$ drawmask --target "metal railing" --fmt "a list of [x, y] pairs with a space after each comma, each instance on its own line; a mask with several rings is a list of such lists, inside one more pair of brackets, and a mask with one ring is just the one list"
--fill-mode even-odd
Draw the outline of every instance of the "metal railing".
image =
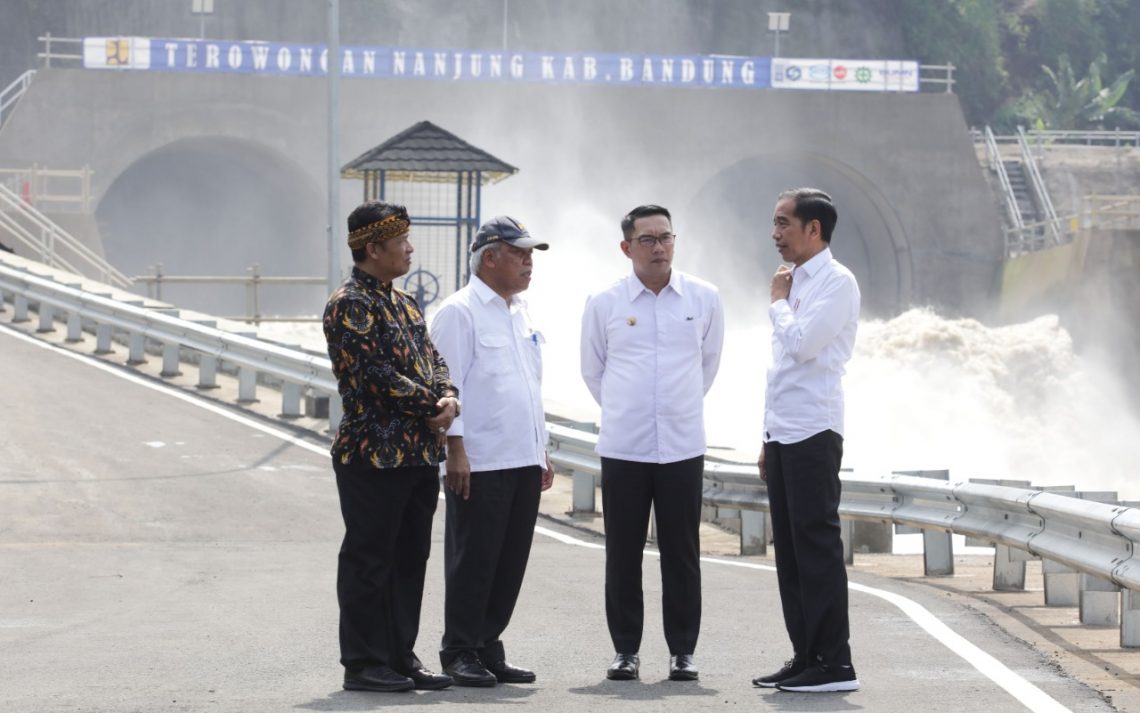
[[[62, 63], [71, 66], [81, 65], [83, 60], [83, 38], [53, 37], [50, 32], [37, 38], [44, 48], [36, 54], [45, 69], [53, 67], [53, 61], [57, 67]], [[61, 46], [68, 48], [78, 46], [78, 53], [72, 52], [62, 52], [57, 49]]]
[[[0, 232], [10, 236], [49, 265], [60, 267], [69, 271], [99, 279], [119, 287], [128, 287], [131, 283], [129, 278], [34, 207], [25, 202], [20, 196], [0, 182]], [[61, 249], [67, 252], [67, 257], [61, 255]]]
[[301, 397], [308, 391], [327, 397], [330, 428], [335, 429], [342, 415], [337, 383], [327, 358], [216, 328], [216, 320], [192, 321], [180, 318], [178, 311], [160, 303], [147, 306], [137, 296], [126, 293], [96, 293], [82, 289], [76, 284], [64, 284], [49, 276], [38, 275], [17, 266], [19, 262], [0, 255], [0, 293], [11, 293], [14, 306], [13, 322], [27, 321], [29, 308], [38, 311], [39, 331], [52, 331], [56, 317], [66, 321], [69, 341], [79, 341], [84, 328], [95, 333], [95, 353], [108, 353], [116, 333], [125, 336], [129, 349], [128, 364], [144, 362], [148, 342], [159, 346], [163, 355], [162, 376], [178, 375], [180, 362], [192, 354], [198, 368], [200, 388], [215, 388], [219, 364], [224, 363], [238, 366], [238, 402], [255, 401], [259, 377], [269, 377], [281, 383], [283, 417], [301, 416]]
[[991, 170], [997, 175], [1000, 187], [1003, 195], [1008, 217], [1013, 228], [1023, 228], [1023, 222], [1017, 199], [1012, 187], [994, 136], [989, 126], [984, 128], [984, 143], [986, 151], [987, 162]]
[[[994, 573], [995, 589], [1024, 589], [1024, 560], [1035, 557], [1048, 561], [1054, 573], [1070, 577], [1083, 623], [1121, 625], [1121, 646], [1140, 647], [1140, 555], [1135, 554], [1140, 541], [1140, 510], [1034, 489], [942, 480], [898, 474], [867, 476], [844, 473], [840, 514], [850, 539], [850, 522], [857, 521], [921, 528], [924, 536], [924, 558], [927, 574], [953, 574], [952, 533], [995, 544]], [[741, 510], [741, 551], [749, 539], [766, 544], [764, 515], [769, 509], [767, 488], [752, 465], [705, 462], [704, 505]], [[574, 474], [573, 511], [594, 512], [595, 482], [600, 474], [600, 462], [594, 453], [597, 435], [549, 423], [551, 460], [563, 470]], [[1070, 604], [1071, 598], [1062, 591], [1060, 581], [1046, 577], [1046, 605]], [[1020, 579], [1009, 571], [1020, 566]], [[1021, 557], [1010, 557], [1010, 551], [1024, 553]]]
[[0, 130], [4, 126], [6, 119], [11, 113], [17, 103], [26, 92], [32, 81], [36, 70], [28, 70], [21, 75], [0, 92]]
[[946, 93], [953, 93], [953, 87], [956, 82], [953, 75], [955, 68], [954, 64], [937, 65], [919, 64], [919, 81], [920, 89], [926, 85], [931, 85], [944, 87], [943, 91]]
[[1070, 241], [1074, 234], [1065, 228], [1069, 221], [1062, 223], [1058, 218], [1047, 187], [1041, 175], [1036, 157], [1032, 153], [1029, 142], [1023, 129], [1018, 127], [1018, 144], [1021, 156], [1021, 160], [1030, 178], [1030, 184], [1034, 195], [1034, 199], [1047, 226], [1048, 235], [1050, 239], [1050, 247], [1060, 245]]
[[40, 209], [63, 212], [76, 212], [91, 214], [93, 207], [93, 198], [91, 188], [92, 171], [88, 165], [76, 170], [50, 169], [34, 165], [29, 168], [0, 168], [0, 182], [19, 195], [24, 202]]
[[1101, 230], [1126, 229], [1140, 229], [1140, 195], [1094, 195], [1085, 196], [1082, 202], [1082, 210], [1081, 223], [1082, 227]]
[[[1029, 129], [1024, 131], [1025, 136], [1029, 139], [1040, 158], [1045, 150], [1077, 146], [1112, 148], [1140, 148], [1140, 131], [1104, 130], [1049, 130]], [[1017, 144], [1018, 134], [1009, 135], [996, 135], [996, 141], [1000, 144]], [[976, 144], [985, 141], [984, 131], [973, 128], [971, 134]]]
[[269, 316], [261, 313], [261, 287], [267, 285], [315, 285], [326, 286], [327, 277], [289, 276], [265, 276], [260, 273], [260, 266], [256, 263], [247, 270], [248, 274], [244, 276], [195, 276], [169, 275], [163, 272], [163, 265], [159, 263], [151, 267], [152, 273], [148, 275], [139, 275], [132, 278], [134, 284], [145, 284], [148, 297], [161, 301], [163, 297], [163, 285], [243, 285], [246, 289], [246, 314], [226, 317], [228, 319], [259, 324], [263, 322], [286, 321], [292, 322], [319, 321], [320, 317], [308, 316]]

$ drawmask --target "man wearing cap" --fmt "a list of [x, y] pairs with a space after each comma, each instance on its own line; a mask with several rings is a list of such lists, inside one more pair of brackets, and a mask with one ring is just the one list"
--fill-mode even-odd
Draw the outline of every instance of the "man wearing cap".
[[675, 240], [669, 211], [657, 205], [642, 205], [623, 217], [621, 251], [632, 262], [632, 273], [587, 300], [581, 331], [581, 372], [587, 386], [601, 407], [601, 427], [596, 450], [601, 457], [603, 512], [606, 536], [605, 596], [607, 620], [616, 655], [606, 674], [611, 681], [639, 679], [640, 651], [644, 613], [641, 567], [650, 511], [654, 507], [661, 570], [664, 632], [670, 652], [669, 680], [695, 681], [699, 674], [693, 658], [701, 619], [701, 588], [698, 533], [702, 502], [703, 459], [706, 448], [703, 419], [703, 399], [718, 371], [724, 332], [723, 305], [714, 285], [671, 268]]
[[445, 363], [430, 341], [422, 313], [414, 298], [393, 286], [393, 280], [409, 272], [413, 248], [409, 241], [410, 222], [405, 207], [371, 200], [357, 207], [348, 217], [348, 242], [354, 262], [352, 273], [330, 297], [324, 313], [323, 326], [344, 412], [331, 450], [345, 532], [338, 560], [337, 592], [340, 609], [339, 637], [345, 689], [379, 691], [445, 688], [453, 683], [449, 677], [426, 670], [414, 652], [434, 513], [439, 494], [438, 465], [443, 459], [443, 437], [461, 408]]
[[501, 636], [511, 619], [527, 565], [541, 492], [551, 486], [553, 472], [546, 450], [547, 437], [541, 391], [541, 333], [534, 328], [520, 294], [530, 286], [533, 250], [547, 250], [548, 245], [531, 237], [524, 226], [512, 218], [500, 215], [481, 226], [471, 247], [469, 283], [444, 301], [432, 321], [431, 335], [467, 402], [462, 416], [455, 419], [447, 432], [445, 568], [445, 629], [439, 656], [445, 672], [460, 686], [493, 686], [499, 683], [531, 683], [537, 678], [533, 672], [507, 663]]

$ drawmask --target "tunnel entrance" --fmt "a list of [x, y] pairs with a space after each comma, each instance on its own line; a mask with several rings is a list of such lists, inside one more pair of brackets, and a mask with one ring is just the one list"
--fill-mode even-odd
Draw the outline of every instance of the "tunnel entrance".
[[707, 275], [731, 298], [766, 303], [770, 278], [781, 262], [771, 237], [771, 218], [777, 194], [786, 189], [809, 185], [830, 193], [840, 214], [831, 245], [834, 256], [856, 275], [862, 294], [862, 312], [865, 317], [889, 316], [904, 310], [910, 302], [910, 257], [902, 229], [891, 207], [873, 184], [849, 166], [817, 154], [800, 152], [758, 155], [739, 161], [708, 180], [696, 194], [685, 213], [699, 248], [693, 261], [696, 273]]
[[[327, 259], [324, 205], [321, 190], [303, 169], [286, 157], [249, 142], [222, 138], [197, 138], [173, 142], [140, 158], [115, 179], [96, 209], [108, 261], [130, 276], [149, 274], [156, 263], [161, 263], [164, 275], [245, 276], [256, 262], [263, 276], [323, 276]], [[249, 301], [245, 285], [164, 285], [163, 301], [221, 316], [248, 314]], [[325, 285], [274, 286], [260, 288], [260, 313], [274, 315], [319, 314], [327, 297]]]

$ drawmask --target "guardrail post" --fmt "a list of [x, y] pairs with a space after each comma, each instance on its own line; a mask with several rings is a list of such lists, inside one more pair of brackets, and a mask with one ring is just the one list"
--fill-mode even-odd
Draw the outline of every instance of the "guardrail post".
[[595, 480], [592, 474], [579, 471], [573, 471], [572, 502], [572, 509], [574, 513], [596, 513], [595, 490]]
[[1046, 606], [1077, 606], [1079, 602], [1079, 577], [1076, 571], [1066, 566], [1051, 560], [1043, 559], [1042, 566], [1045, 602]]
[[1118, 625], [1120, 621], [1120, 607], [1119, 588], [1112, 582], [1092, 575], [1081, 573], [1080, 578], [1080, 592], [1079, 603], [1080, 623], [1090, 625]]
[[952, 539], [952, 533], [927, 529], [923, 531], [924, 557], [924, 572], [926, 576], [949, 576], [954, 574], [954, 565]]
[[219, 388], [216, 378], [217, 372], [218, 360], [216, 356], [204, 354], [200, 356], [198, 365], [199, 373], [199, 379], [197, 385], [197, 389], [212, 389]]
[[854, 552], [853, 544], [854, 524], [853, 520], [841, 519], [840, 522], [844, 561], [848, 565], [854, 565], [854, 560], [853, 554]]
[[740, 514], [740, 555], [767, 555], [766, 523], [766, 514], [762, 511], [741, 509]]
[[280, 416], [284, 418], [297, 418], [301, 416], [301, 407], [302, 385], [283, 381], [282, 386], [282, 411]]
[[111, 324], [100, 323], [96, 325], [96, 337], [95, 354], [100, 355], [111, 353], [112, 349], [113, 328]]
[[239, 368], [238, 378], [239, 384], [239, 390], [238, 403], [244, 404], [257, 402], [256, 394], [257, 380], [257, 372], [249, 367], [243, 366]]
[[177, 342], [164, 344], [163, 349], [163, 364], [160, 376], [164, 378], [170, 378], [179, 376], [183, 373], [179, 370], [180, 362], [180, 348]]
[[11, 323], [21, 323], [29, 321], [28, 313], [29, 305], [27, 297], [22, 293], [15, 293], [13, 300], [14, 315]]
[[1021, 591], [1025, 589], [1026, 563], [1024, 559], [1015, 555], [1015, 551], [1008, 546], [1000, 543], [994, 543], [993, 587], [994, 591]]
[[146, 362], [145, 347], [145, 334], [137, 332], [133, 332], [129, 334], [128, 345], [128, 356], [127, 365], [133, 365], [142, 364]]
[[83, 341], [82, 330], [82, 319], [79, 311], [73, 311], [68, 313], [67, 322], [67, 334], [66, 341], [69, 343], [77, 343]]
[[37, 329], [37, 333], [48, 333], [54, 331], [54, 308], [41, 302], [38, 310], [39, 320], [39, 324]]
[[1140, 593], [1124, 588], [1121, 592], [1121, 619], [1120, 630], [1121, 636], [1120, 647], [1133, 648], [1140, 647]]

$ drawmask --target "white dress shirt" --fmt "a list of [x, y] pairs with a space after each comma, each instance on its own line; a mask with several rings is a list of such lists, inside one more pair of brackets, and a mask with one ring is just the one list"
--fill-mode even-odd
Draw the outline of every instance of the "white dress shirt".
[[842, 435], [844, 430], [844, 404], [841, 379], [854, 348], [861, 297], [854, 275], [844, 266], [832, 258], [830, 249], [826, 248], [793, 271], [792, 284], [788, 298], [771, 303], [769, 314], [773, 327], [772, 343], [773, 360], [768, 372], [764, 426], [766, 440], [787, 444], [799, 442], [828, 429]]
[[583, 318], [581, 341], [581, 372], [588, 388], [601, 407], [601, 427], [596, 451], [601, 456], [638, 462], [669, 463], [704, 455], [706, 448], [702, 402], [718, 370], [724, 335], [724, 310], [718, 290], [711, 284], [673, 269], [669, 283], [657, 295], [645, 287], [634, 273], [588, 298]]
[[541, 391], [543, 336], [532, 326], [523, 298], [513, 295], [510, 306], [477, 276], [472, 276], [467, 286], [448, 297], [435, 314], [430, 330], [432, 340], [448, 366], [453, 383], [458, 387], [462, 403], [461, 415], [454, 420], [446, 435], [463, 437], [465, 450], [472, 472], [538, 465], [544, 468], [548, 434], [546, 430]]

